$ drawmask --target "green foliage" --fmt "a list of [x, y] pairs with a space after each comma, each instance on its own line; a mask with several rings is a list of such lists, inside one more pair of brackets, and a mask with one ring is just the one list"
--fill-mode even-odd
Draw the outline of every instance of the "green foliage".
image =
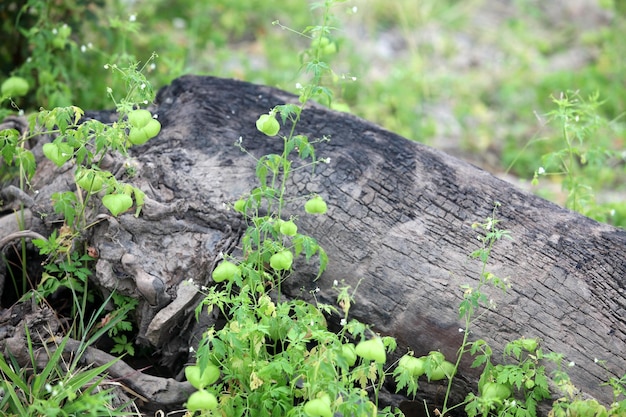
[[[611, 206], [598, 203], [593, 191], [600, 188], [602, 183], [618, 181], [619, 175], [616, 175], [615, 168], [623, 159], [622, 152], [612, 148], [609, 139], [616, 133], [614, 125], [600, 115], [599, 109], [602, 104], [597, 93], [587, 98], [582, 97], [576, 92], [568, 92], [552, 99], [558, 108], [548, 113], [548, 122], [556, 125], [560, 130], [560, 149], [543, 155], [542, 164], [534, 173], [533, 184], [538, 184], [538, 178], [544, 176], [560, 177], [562, 188], [566, 193], [565, 206], [580, 213], [604, 222], [610, 221], [614, 210]], [[598, 138], [607, 138], [607, 140], [598, 140]]]
[[[596, 192], [620, 186], [624, 163], [623, 41], [624, 11], [619, 2], [603, 1], [605, 7], [616, 14], [609, 27], [583, 33], [584, 42], [595, 47], [598, 56], [584, 67], [540, 74], [551, 55], [570, 46], [565, 38], [552, 43], [525, 21], [514, 16], [498, 29], [497, 43], [506, 61], [519, 64], [494, 75], [479, 67], [464, 73], [431, 70], [458, 52], [457, 31], [462, 31], [476, 2], [424, 1], [372, 2], [357, 24], [380, 35], [395, 26], [407, 42], [405, 56], [394, 56], [394, 65], [379, 79], [357, 79], [351, 72], [371, 66], [363, 47], [340, 31], [335, 13], [360, 17], [362, 12], [348, 2], [326, 0], [305, 11], [300, 2], [159, 0], [148, 2], [60, 0], [7, 1], [0, 4], [0, 78], [2, 82], [0, 120], [13, 113], [29, 112], [29, 132], [22, 136], [14, 129], [0, 130], [1, 181], [18, 180], [21, 189], [28, 189], [37, 164], [27, 142], [36, 136], [53, 135], [53, 141], [44, 145], [43, 154], [60, 168], [75, 164], [76, 191], [63, 190], [52, 196], [53, 207], [64, 226], [35, 243], [48, 258], [37, 290], [26, 294], [41, 299], [65, 288], [72, 293], [73, 332], [86, 346], [105, 333], [116, 343], [111, 353], [134, 355], [130, 315], [138, 301], [115, 293], [104, 303], [115, 307], [105, 315], [103, 306], [89, 319], [86, 305], [95, 299], [88, 285], [93, 261], [80, 237], [92, 224], [91, 209], [100, 202], [114, 216], [122, 215], [134, 205], [138, 216], [145, 195], [99, 167], [103, 157], [113, 151], [125, 156], [130, 145], [141, 145], [159, 133], [160, 123], [142, 108], [154, 99], [153, 84], [163, 85], [185, 72], [206, 72], [279, 86], [299, 94], [299, 104], [280, 104], [259, 117], [256, 128], [271, 140], [282, 140], [283, 153], [260, 156], [255, 170], [259, 185], [231, 205], [247, 222], [239, 259], [228, 256], [212, 273], [216, 286], [209, 287], [196, 316], [215, 306], [228, 321], [224, 327], [208, 329], [197, 348], [197, 364], [187, 367], [187, 377], [198, 390], [186, 403], [191, 413], [216, 410], [226, 415], [392, 415], [399, 410], [378, 410], [377, 395], [386, 377], [393, 376], [397, 390], [416, 396], [419, 381], [448, 380], [442, 415], [463, 406], [468, 415], [534, 416], [536, 405], [549, 397], [545, 361], [558, 364], [550, 376], [565, 395], [553, 401], [553, 416], [624, 414], [626, 407], [624, 377], [608, 379], [616, 400], [608, 407], [577, 397], [558, 353], [544, 353], [535, 339], [519, 339], [508, 343], [502, 363], [494, 363], [491, 349], [485, 340], [469, 341], [472, 325], [496, 305], [488, 295], [489, 286], [505, 292], [510, 283], [486, 270], [495, 243], [509, 236], [496, 219], [497, 203], [490, 218], [473, 226], [479, 233], [480, 247], [469, 255], [482, 265], [477, 283], [465, 285], [459, 311], [464, 338], [453, 364], [437, 351], [418, 358], [406, 354], [390, 374], [385, 362], [396, 341], [375, 335], [364, 324], [350, 318], [351, 288], [335, 283], [337, 305], [281, 300], [280, 287], [301, 259], [318, 262], [320, 275], [329, 263], [327, 254], [314, 238], [298, 232], [298, 216], [323, 215], [330, 207], [321, 195], [292, 195], [286, 186], [292, 173], [328, 161], [317, 157], [314, 145], [329, 138], [309, 138], [296, 132], [307, 103], [314, 100], [335, 109], [349, 110], [407, 137], [428, 141], [433, 137], [454, 133], [435, 116], [441, 105], [450, 102], [467, 149], [481, 152], [495, 145], [501, 124], [507, 125], [502, 158], [522, 176], [535, 171], [534, 181], [548, 176], [563, 186], [563, 204], [595, 219], [626, 227], [626, 210], [623, 202], [598, 200]], [[109, 409], [110, 392], [96, 389], [107, 366], [79, 370], [74, 363], [62, 376], [58, 346], [43, 372], [28, 375], [11, 359], [0, 358], [1, 388], [0, 410], [9, 415], [117, 415], [121, 411]], [[479, 387], [460, 404], [447, 404], [462, 356], [472, 354], [474, 367], [484, 367]], [[413, 41], [415, 27], [427, 27], [433, 23], [454, 26], [454, 38], [444, 34], [436, 43]], [[108, 124], [83, 118], [83, 108], [106, 108], [113, 102], [119, 121]], [[520, 138], [528, 137], [535, 111], [546, 115], [546, 138], [535, 135], [520, 152]], [[540, 7], [520, 0], [513, 6], [526, 16], [541, 16]], [[338, 332], [327, 328], [327, 315], [342, 316]], [[259, 50], [264, 62], [256, 62], [249, 49]], [[296, 204], [303, 210], [286, 215]], [[330, 60], [343, 69], [334, 73]], [[299, 65], [301, 72], [294, 78], [293, 67]], [[155, 50], [162, 56], [157, 66]], [[309, 26], [312, 18], [321, 24]]]
[[469, 394], [466, 400], [465, 410], [469, 416], [485, 416], [493, 414], [500, 416], [535, 416], [537, 406], [542, 400], [551, 398], [545, 368], [541, 363], [550, 357], [545, 357], [536, 340], [523, 338], [508, 343], [504, 349], [505, 359], [512, 363], [493, 365], [491, 361], [491, 351], [483, 340], [479, 340], [471, 344], [470, 353], [476, 356], [472, 367], [485, 366], [479, 382], [479, 395]]
[[[109, 71], [111, 62], [121, 63], [121, 67], [137, 67], [139, 61], [144, 62], [145, 69], [155, 75], [155, 66], [151, 61], [152, 51], [141, 50], [135, 42], [129, 43], [138, 36], [140, 25], [136, 20], [136, 15], [128, 15], [121, 2], [89, 2], [81, 0], [30, 0], [26, 1], [8, 1], [4, 10], [8, 19], [3, 21], [3, 38], [14, 41], [4, 43], [0, 49], [0, 56], [6, 56], [7, 66], [0, 69], [3, 75], [22, 75], [33, 88], [31, 94], [19, 103], [22, 108], [43, 108], [66, 107], [72, 105], [95, 108], [108, 108], [107, 88], [115, 91], [131, 89], [127, 81], [116, 77]], [[159, 84], [170, 81], [156, 78]]]
[[97, 329], [92, 327], [95, 323], [92, 319], [84, 323], [95, 331], [90, 339], [83, 337], [69, 360], [62, 354], [70, 338], [69, 334], [61, 339], [40, 335], [39, 344], [43, 345], [43, 349], [36, 346], [27, 327], [26, 329], [27, 347], [30, 357], [30, 363], [20, 365], [13, 356], [0, 356], [0, 411], [2, 415], [19, 417], [58, 416], [117, 416], [132, 415], [125, 409], [125, 405], [119, 406], [113, 405], [115, 398], [112, 389], [104, 389], [101, 385], [105, 379], [107, 369], [114, 365], [115, 361], [98, 366], [84, 367], [82, 358], [86, 350], [96, 339], [109, 330], [116, 323], [112, 322]]
[[[490, 286], [503, 292], [510, 288], [509, 279], [498, 277], [486, 269], [496, 243], [503, 238], [510, 238], [508, 231], [499, 227], [500, 221], [496, 216], [500, 203], [496, 202], [491, 215], [484, 222], [472, 224], [472, 228], [479, 232], [478, 239], [480, 247], [471, 253], [470, 257], [482, 263], [477, 285], [462, 285], [463, 299], [459, 306], [459, 318], [464, 321], [463, 339], [454, 364], [446, 361], [441, 352], [432, 352], [427, 356], [415, 358], [411, 352], [401, 358], [393, 373], [397, 392], [406, 390], [409, 395], [415, 396], [419, 387], [418, 379], [426, 374], [428, 381], [448, 378], [447, 390], [440, 413], [444, 416], [462, 405], [468, 416], [533, 417], [537, 415], [537, 408], [540, 403], [552, 398], [548, 380], [552, 380], [568, 396], [555, 400], [550, 416], [618, 415], [626, 404], [626, 400], [617, 401], [618, 397], [625, 395], [624, 379], [611, 378], [608, 384], [613, 386], [616, 400], [607, 414], [606, 408], [595, 401], [582, 403], [575, 396], [578, 391], [571, 383], [568, 374], [562, 369], [563, 355], [553, 352], [543, 353], [538, 339], [520, 338], [506, 344], [502, 363], [493, 363], [493, 350], [485, 340], [470, 341], [471, 328], [482, 315], [496, 306], [485, 291]], [[469, 393], [464, 401], [458, 404], [449, 405], [448, 401], [452, 388], [452, 382], [465, 353], [473, 356], [472, 368], [483, 367], [476, 393]], [[548, 376], [545, 363], [557, 363], [557, 368]]]
[[[389, 338], [368, 337], [366, 326], [352, 320], [348, 322], [351, 299], [347, 288], [338, 288], [338, 307], [299, 300], [282, 301], [280, 288], [283, 281], [289, 278], [295, 260], [301, 256], [308, 260], [317, 259], [321, 275], [328, 262], [326, 253], [313, 238], [298, 232], [296, 216], [282, 218], [288, 202], [301, 201], [302, 214], [323, 214], [328, 208], [321, 196], [292, 196], [287, 188], [289, 175], [296, 169], [314, 168], [321, 161], [316, 159], [314, 144], [326, 138], [312, 140], [295, 132], [305, 105], [314, 97], [331, 98], [329, 91], [319, 87], [330, 68], [320, 57], [330, 55], [329, 42], [323, 40], [328, 32], [327, 23], [333, 1], [326, 1], [323, 26], [306, 29], [314, 40], [304, 56], [303, 70], [310, 76], [310, 83], [300, 89], [300, 105], [280, 105], [258, 118], [257, 129], [273, 140], [283, 140], [283, 153], [266, 155], [258, 159], [256, 172], [259, 185], [232, 205], [243, 216], [248, 226], [242, 238], [242, 259], [227, 258], [212, 272], [213, 279], [223, 290], [211, 286], [196, 313], [197, 317], [205, 306], [209, 312], [216, 306], [228, 321], [222, 328], [211, 327], [204, 335], [196, 351], [197, 363], [186, 368], [187, 377], [199, 390], [190, 397], [186, 407], [190, 410], [215, 410], [226, 415], [276, 416], [295, 415], [324, 416], [337, 412], [347, 415], [374, 415], [378, 407], [369, 399], [367, 388], [373, 386], [375, 399], [384, 381], [386, 352], [395, 349], [395, 341]], [[332, 332], [327, 325], [325, 314], [341, 314], [343, 327], [339, 332]], [[199, 376], [216, 366], [222, 376], [208, 384], [200, 384]], [[353, 340], [361, 340], [358, 345], [349, 347]], [[235, 144], [245, 152], [242, 142]]]
[[129, 318], [129, 314], [135, 310], [139, 302], [137, 299], [114, 292], [110, 295], [114, 305], [114, 310], [106, 314], [102, 320], [102, 326], [109, 327], [107, 334], [112, 338], [114, 345], [110, 353], [127, 354], [133, 357], [135, 353], [134, 340], [129, 338], [135, 328]]
[[95, 260], [87, 255], [80, 255], [79, 252], [74, 251], [69, 253], [67, 259], [60, 259], [58, 263], [48, 263], [39, 286], [41, 296], [45, 297], [57, 291], [61, 287], [65, 287], [79, 294], [87, 294], [88, 277], [91, 273], [91, 269], [87, 266], [88, 262]]

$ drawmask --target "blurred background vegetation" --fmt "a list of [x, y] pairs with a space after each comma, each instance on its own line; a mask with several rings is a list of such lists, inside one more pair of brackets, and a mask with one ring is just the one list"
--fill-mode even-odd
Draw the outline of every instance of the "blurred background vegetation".
[[[336, 29], [330, 38], [338, 50], [327, 57], [337, 77], [328, 82], [336, 97], [332, 107], [348, 111], [402, 135], [456, 155], [562, 204], [565, 200], [559, 176], [548, 177], [537, 186], [529, 185], [534, 173], [546, 162], [544, 156], [563, 148], [563, 125], [553, 124], [549, 114], [556, 109], [553, 99], [570, 90], [583, 100], [598, 92], [601, 104], [591, 115], [601, 121], [588, 130], [584, 145], [608, 157], [592, 167], [583, 156], [579, 161], [601, 204], [610, 205], [610, 215], [598, 219], [626, 226], [626, 209], [623, 203], [625, 160], [626, 42], [626, 2], [619, 0], [419, 0], [360, 0], [340, 2], [335, 9]], [[311, 41], [298, 33], [320, 21], [313, 2], [252, 0], [5, 0], [0, 3], [0, 81], [12, 74], [27, 78], [33, 87], [32, 94], [15, 103], [26, 111], [73, 104], [89, 110], [114, 107], [105, 88], [123, 91], [111, 70], [105, 70], [105, 64], [146, 63], [154, 52], [159, 56], [144, 69], [156, 89], [186, 73], [231, 77], [293, 91], [300, 78], [300, 55]]]

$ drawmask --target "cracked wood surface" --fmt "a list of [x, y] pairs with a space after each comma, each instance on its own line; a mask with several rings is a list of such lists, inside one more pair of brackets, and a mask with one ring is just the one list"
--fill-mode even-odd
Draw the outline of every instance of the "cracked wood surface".
[[[508, 279], [513, 287], [505, 294], [489, 293], [499, 307], [476, 322], [471, 339], [484, 338], [500, 353], [505, 342], [523, 336], [541, 338], [544, 349], [561, 352], [578, 366], [568, 369], [574, 383], [586, 393], [609, 403], [612, 393], [598, 384], [626, 372], [625, 232], [578, 215], [521, 190], [472, 165], [353, 117], [312, 105], [305, 109], [297, 132], [313, 138], [330, 137], [315, 147], [319, 158], [331, 158], [311, 175], [310, 170], [297, 170], [289, 185], [293, 196], [319, 192], [329, 204], [327, 216], [310, 216], [294, 205], [285, 214], [298, 214], [299, 230], [316, 238], [329, 254], [329, 269], [316, 281], [314, 267], [301, 263], [283, 288], [288, 296], [310, 299], [310, 291], [318, 287], [317, 300], [334, 304], [333, 280], [341, 281], [358, 288], [351, 314], [384, 335], [393, 335], [398, 341], [398, 356], [410, 348], [419, 356], [438, 349], [453, 358], [462, 339], [457, 309], [462, 297], [461, 284], [476, 284], [481, 265], [468, 257], [479, 246], [471, 224], [489, 217], [495, 201], [502, 203], [497, 215], [514, 238], [497, 243], [488, 270]], [[131, 149], [134, 176], [126, 176], [122, 159], [112, 158], [106, 166], [147, 194], [147, 206], [137, 219], [131, 212], [116, 219], [104, 216], [90, 231], [88, 242], [100, 252], [95, 279], [104, 292], [115, 289], [140, 300], [137, 316], [138, 342], [155, 347], [162, 354], [161, 361], [173, 369], [183, 365], [198, 330], [192, 320], [194, 296], [180, 287], [189, 278], [199, 285], [211, 285], [210, 273], [222, 253], [235, 251], [244, 223], [227, 205], [255, 186], [255, 161], [233, 145], [238, 141], [254, 156], [281, 152], [282, 140], [257, 133], [254, 120], [277, 104], [296, 102], [296, 98], [278, 90], [237, 81], [185, 75], [160, 91], [153, 111], [162, 123], [161, 134], [144, 145]], [[27, 206], [32, 213], [50, 213], [45, 219], [33, 216], [27, 229], [47, 236], [55, 225], [49, 199], [50, 193], [73, 188], [72, 171], [42, 162], [33, 182], [38, 192]], [[456, 382], [457, 400], [476, 384], [477, 375], [467, 359]], [[442, 387], [421, 383], [420, 396], [435, 397]], [[91, 117], [109, 122], [111, 112], [90, 113]], [[106, 211], [98, 204], [89, 209], [93, 218]], [[608, 371], [593, 360], [605, 360]], [[339, 316], [329, 320], [338, 324]]]
[[[583, 391], [610, 402], [612, 393], [598, 384], [626, 371], [625, 232], [591, 220], [521, 190], [476, 167], [418, 143], [412, 142], [354, 117], [313, 106], [304, 112], [298, 131], [312, 138], [328, 136], [331, 140], [316, 147], [320, 158], [331, 157], [331, 163], [320, 167], [316, 178], [301, 170], [294, 178], [292, 184], [298, 193], [319, 192], [330, 205], [327, 217], [300, 216], [301, 229], [317, 238], [330, 255], [329, 268], [319, 281], [313, 283], [311, 274], [302, 273], [286, 284], [292, 296], [307, 296], [299, 290], [320, 287], [320, 300], [333, 302], [332, 281], [341, 279], [355, 287], [360, 282], [352, 314], [384, 334], [394, 335], [402, 348], [410, 347], [419, 355], [438, 349], [453, 357], [461, 340], [458, 305], [463, 295], [459, 285], [476, 282], [480, 265], [467, 255], [479, 247], [471, 223], [486, 219], [496, 201], [502, 203], [498, 213], [502, 228], [510, 230], [514, 240], [497, 243], [489, 269], [501, 277], [508, 277], [512, 286], [506, 295], [490, 294], [499, 307], [478, 321], [471, 338], [485, 338], [500, 352], [505, 342], [518, 337], [540, 337], [545, 349], [564, 353], [566, 360], [578, 364], [569, 370], [573, 380]], [[171, 139], [158, 151], [150, 144], [145, 152], [170, 152], [180, 148], [186, 149], [175, 166], [196, 180], [193, 188], [219, 210], [221, 202], [234, 201], [253, 184], [253, 163], [231, 144], [241, 137], [243, 145], [255, 155], [279, 151], [280, 141], [258, 134], [253, 127], [257, 116], [274, 106], [295, 99], [275, 90], [234, 81], [189, 76], [179, 79], [159, 94], [159, 111], [165, 137]], [[466, 365], [463, 374], [470, 383], [477, 377]], [[180, 179], [166, 186], [171, 190], [180, 187]], [[593, 359], [605, 360], [609, 373]], [[206, 174], [199, 179], [196, 169]]]

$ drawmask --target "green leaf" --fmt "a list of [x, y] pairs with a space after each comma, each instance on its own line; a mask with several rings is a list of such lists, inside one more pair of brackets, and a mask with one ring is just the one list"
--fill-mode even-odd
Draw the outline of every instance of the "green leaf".
[[480, 366], [486, 362], [488, 358], [488, 357], [484, 355], [478, 355], [474, 360], [471, 365], [471, 368], [476, 368]]
[[53, 206], [55, 213], [63, 215], [65, 219], [67, 224], [72, 225], [76, 214], [76, 209], [78, 202], [76, 195], [72, 192], [66, 191], [52, 194], [51, 198], [53, 202]]
[[328, 258], [327, 254], [323, 248], [319, 247], [318, 246], [319, 256], [319, 261], [320, 259], [318, 273], [317, 277], [319, 278], [324, 271], [325, 271], [328, 264]]
[[12, 164], [13, 160], [13, 157], [17, 151], [18, 147], [19, 137], [20, 137], [19, 132], [15, 129], [5, 129], [0, 131], [0, 141], [1, 153], [4, 160], [7, 164]]
[[282, 120], [282, 123], [285, 124], [288, 119], [296, 120], [301, 113], [301, 108], [294, 104], [283, 104], [285, 105], [280, 105], [275, 108], [278, 110]]
[[259, 181], [263, 187], [267, 187], [267, 167], [265, 163], [261, 160], [257, 163], [256, 172], [256, 176]]
[[32, 178], [35, 173], [35, 169], [37, 168], [37, 162], [35, 161], [35, 157], [32, 152], [27, 149], [18, 148], [16, 149], [15, 158], [18, 165], [20, 165], [25, 172], [28, 179]]

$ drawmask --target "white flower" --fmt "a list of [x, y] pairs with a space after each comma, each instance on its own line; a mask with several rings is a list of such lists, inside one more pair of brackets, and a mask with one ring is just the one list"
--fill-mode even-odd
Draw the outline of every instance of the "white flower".
[[136, 16], [135, 14], [131, 14], [129, 17], [129, 21], [131, 22], [135, 22], [136, 20]]
[[108, 87], [107, 86], [106, 90], [108, 94], [112, 94], [112, 88]]
[[336, 280], [333, 281], [333, 285], [334, 287], [338, 286], [338, 281]]
[[340, 325], [343, 326], [345, 326], [347, 324], [347, 320], [344, 318], [343, 317], [340, 321]]
[[319, 293], [320, 292], [320, 288], [318, 287], [316, 287], [314, 291], [316, 292], [314, 293]]
[[572, 361], [568, 363], [568, 367], [573, 367], [575, 366], [575, 362], [573, 361]]
[[110, 64], [105, 64], [104, 67], [104, 69], [108, 70], [110, 66], [108, 65]]
[[296, 82], [295, 88], [299, 90], [303, 88], [302, 84], [298, 82], [297, 84]]
[[458, 331], [459, 333], [463, 333], [465, 330], [463, 328], [459, 328]]
[[194, 350], [193, 346], [189, 346], [189, 352], [192, 353], [194, 352]]
[[146, 84], [144, 83], [143, 82], [140, 86], [140, 89], [143, 90], [146, 88]]
[[543, 167], [539, 167], [537, 171], [537, 174], [540, 175], [544, 175], [545, 173], [545, 168]]
[[82, 53], [85, 53], [87, 50], [87, 46], [85, 45], [81, 45], [80, 49]]

